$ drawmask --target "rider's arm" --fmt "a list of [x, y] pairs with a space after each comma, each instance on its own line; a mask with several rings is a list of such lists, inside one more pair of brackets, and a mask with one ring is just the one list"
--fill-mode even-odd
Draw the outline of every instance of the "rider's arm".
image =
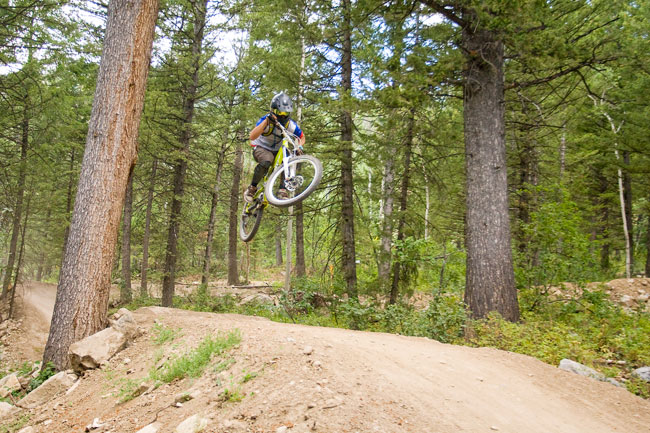
[[268, 117], [264, 117], [253, 129], [250, 133], [250, 140], [253, 141], [257, 139], [263, 132], [268, 125], [269, 121]]

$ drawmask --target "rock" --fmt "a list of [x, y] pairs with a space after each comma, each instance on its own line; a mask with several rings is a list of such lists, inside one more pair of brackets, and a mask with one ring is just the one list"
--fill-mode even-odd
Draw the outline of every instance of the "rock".
[[647, 382], [650, 382], [650, 366], [645, 366], [634, 370], [632, 373], [632, 375], [641, 379]]
[[197, 414], [196, 414], [186, 419], [180, 424], [176, 428], [174, 433], [197, 433], [203, 431], [208, 424], [210, 420], [203, 418]]
[[4, 419], [9, 416], [18, 411], [19, 409], [12, 405], [8, 403], [4, 402], [0, 402], [0, 419]]
[[93, 422], [90, 424], [86, 426], [85, 431], [88, 432], [99, 428], [103, 426], [105, 424], [101, 423], [101, 422], [99, 418], [94, 418]]
[[127, 342], [131, 341], [139, 335], [140, 333], [137, 323], [134, 319], [132, 313], [128, 310], [124, 308], [120, 308], [118, 312], [114, 314], [114, 320], [109, 320], [110, 327], [120, 332], [126, 336]]
[[157, 422], [148, 425], [137, 431], [136, 433], [157, 433], [158, 431], [162, 426], [162, 424]]
[[32, 433], [34, 432], [34, 428], [32, 426], [28, 426], [18, 431], [18, 433]]
[[217, 431], [224, 432], [232, 433], [239, 432], [246, 432], [249, 425], [245, 422], [237, 420], [224, 420], [220, 426], [221, 428]]
[[620, 299], [620, 303], [627, 307], [629, 307], [631, 308], [635, 306], [635, 301], [631, 296], [627, 295], [623, 295]]
[[307, 346], [303, 349], [303, 353], [306, 355], [311, 355], [313, 352], [313, 348], [311, 346]]
[[36, 389], [31, 392], [17, 403], [18, 407], [29, 409], [37, 407], [49, 401], [72, 386], [73, 386], [77, 378], [77, 376], [73, 374], [69, 374], [65, 372], [60, 372], [48, 379]]
[[199, 390], [195, 390], [193, 391], [180, 393], [175, 396], [175, 403], [183, 403], [190, 400], [197, 398], [201, 395], [201, 391]]
[[126, 346], [128, 340], [125, 334], [111, 327], [110, 327], [77, 342], [71, 345], [68, 354], [73, 369], [78, 372], [82, 372], [85, 370], [98, 368]]
[[4, 398], [13, 392], [22, 389], [21, 384], [15, 372], [1, 379], [0, 380], [0, 398]]
[[239, 303], [239, 305], [244, 305], [252, 303], [263, 304], [275, 304], [275, 302], [271, 296], [261, 293], [254, 294], [244, 297]]
[[562, 359], [559, 366], [560, 369], [584, 376], [603, 381], [606, 377], [604, 375], [591, 368], [577, 362], [567, 359]]
[[614, 379], [605, 377], [603, 374], [591, 368], [584, 365], [568, 359], [562, 359], [559, 366], [560, 369], [578, 374], [582, 376], [589, 377], [600, 381], [607, 382], [619, 387], [624, 387], [622, 384]]
[[276, 429], [276, 433], [286, 433], [288, 430], [289, 429], [285, 426], [281, 426]]

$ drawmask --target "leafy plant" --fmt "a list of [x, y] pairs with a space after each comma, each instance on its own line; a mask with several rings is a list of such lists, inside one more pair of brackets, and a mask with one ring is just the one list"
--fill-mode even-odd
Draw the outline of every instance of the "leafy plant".
[[155, 344], [160, 346], [167, 342], [172, 341], [183, 334], [181, 328], [174, 329], [170, 328], [156, 322], [153, 327], [153, 331], [155, 335], [152, 339]]
[[55, 366], [50, 362], [48, 362], [42, 367], [37, 376], [31, 380], [29, 384], [27, 389], [27, 393], [28, 393], [37, 388], [44, 382], [49, 378], [57, 373]]

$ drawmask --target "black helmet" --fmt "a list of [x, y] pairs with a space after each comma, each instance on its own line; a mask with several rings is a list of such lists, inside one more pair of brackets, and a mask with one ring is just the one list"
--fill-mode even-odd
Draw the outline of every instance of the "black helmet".
[[288, 95], [282, 92], [275, 95], [272, 99], [270, 106], [271, 112], [275, 115], [282, 125], [286, 126], [293, 108], [293, 105], [291, 99]]

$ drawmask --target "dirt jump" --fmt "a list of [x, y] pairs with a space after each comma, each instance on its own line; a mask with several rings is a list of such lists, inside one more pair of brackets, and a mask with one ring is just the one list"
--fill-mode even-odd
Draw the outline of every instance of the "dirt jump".
[[[650, 403], [616, 386], [566, 372], [527, 356], [486, 348], [473, 348], [444, 344], [428, 339], [385, 334], [277, 323], [262, 318], [225, 314], [201, 313], [157, 307], [140, 308], [133, 315], [144, 333], [100, 369], [88, 371], [73, 391], [29, 412], [31, 432], [95, 432], [131, 433], [152, 425], [160, 432], [175, 432], [183, 421], [194, 415], [206, 420], [203, 432], [351, 432], [478, 432], [545, 433], [650, 432]], [[151, 369], [166, 358], [195, 347], [206, 337], [233, 330], [241, 332], [241, 342], [227, 354], [227, 367], [207, 369], [200, 378], [176, 380], [145, 392], [123, 403], [124, 384], [145, 381]], [[23, 331], [8, 349], [12, 352], [16, 344], [44, 345], [47, 330], [38, 324], [52, 313], [54, 287], [32, 283], [25, 288]], [[153, 341], [154, 325], [176, 330], [178, 337], [162, 348]], [[193, 398], [180, 402], [178, 396], [185, 393]]]

